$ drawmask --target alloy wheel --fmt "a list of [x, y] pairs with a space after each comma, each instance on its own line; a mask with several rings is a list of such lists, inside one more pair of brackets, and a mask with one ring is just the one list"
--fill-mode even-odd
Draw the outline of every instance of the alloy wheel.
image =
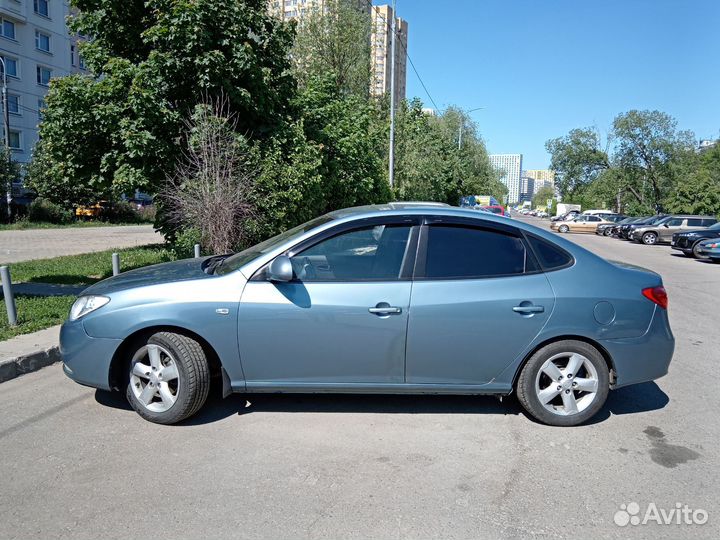
[[543, 407], [555, 415], [566, 416], [577, 414], [588, 408], [594, 401], [598, 391], [599, 384], [597, 370], [590, 360], [581, 354], [573, 352], [566, 352], [557, 354], [548, 359], [542, 366], [537, 375], [535, 383], [535, 389], [537, 397]]
[[148, 410], [154, 412], [164, 412], [171, 408], [175, 403], [178, 397], [180, 377], [176, 361], [168, 350], [157, 344], [147, 344], [139, 349], [132, 358], [130, 374], [130, 384], [133, 392], [138, 401]]
[[653, 245], [656, 243], [657, 239], [657, 235], [654, 233], [645, 233], [642, 237], [642, 242], [647, 245]]
[[558, 230], [562, 233], [566, 233], [569, 231], [569, 227], [566, 225], [561, 225]]

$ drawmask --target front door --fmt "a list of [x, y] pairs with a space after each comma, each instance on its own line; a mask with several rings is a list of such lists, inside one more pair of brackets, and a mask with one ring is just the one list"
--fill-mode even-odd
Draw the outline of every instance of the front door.
[[554, 307], [554, 294], [544, 274], [537, 271], [537, 265], [521, 237], [512, 233], [513, 228], [497, 230], [460, 224], [437, 224], [427, 227], [420, 244], [428, 246], [418, 258], [418, 275], [413, 286], [407, 342], [406, 382], [418, 384], [484, 384], [489, 382], [524, 351], [548, 321]]
[[405, 342], [412, 282], [411, 278], [415, 252], [410, 241], [413, 225], [409, 223], [374, 223], [328, 236], [290, 256], [296, 278], [286, 283], [274, 283], [264, 279], [262, 269], [245, 287], [239, 308], [239, 347], [247, 388], [330, 388], [334, 385], [400, 383], [404, 380]]

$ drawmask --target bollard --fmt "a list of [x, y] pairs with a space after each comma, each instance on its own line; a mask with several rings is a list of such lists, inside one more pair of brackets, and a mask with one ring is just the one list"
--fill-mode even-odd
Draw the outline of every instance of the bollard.
[[113, 276], [119, 275], [120, 271], [120, 258], [118, 253], [113, 253], [112, 256], [112, 268]]
[[17, 313], [14, 296], [12, 290], [12, 286], [9, 268], [6, 266], [0, 266], [0, 277], [2, 281], [2, 286], [6, 308], [8, 321], [9, 326], [17, 326]]
[[199, 258], [201, 256], [200, 245], [201, 244], [195, 244], [194, 247], [194, 256], [195, 258]]

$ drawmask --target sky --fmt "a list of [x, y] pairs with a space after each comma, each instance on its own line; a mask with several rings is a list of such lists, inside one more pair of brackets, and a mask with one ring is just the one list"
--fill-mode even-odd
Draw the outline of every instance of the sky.
[[[545, 140], [561, 136], [576, 127], [595, 126], [605, 137], [616, 114], [634, 109], [660, 109], [676, 118], [679, 128], [693, 130], [699, 139], [720, 138], [720, 0], [397, 0], [397, 14], [409, 22], [409, 54], [438, 109], [454, 104], [466, 110], [485, 107], [471, 114], [491, 153], [522, 153], [524, 169], [548, 168], [549, 157], [544, 148]], [[408, 64], [407, 98], [420, 97], [428, 107], [435, 107]]]

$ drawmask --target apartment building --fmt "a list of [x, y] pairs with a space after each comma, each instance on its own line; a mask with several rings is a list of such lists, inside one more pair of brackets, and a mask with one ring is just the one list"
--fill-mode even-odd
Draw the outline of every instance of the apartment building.
[[0, 0], [0, 56], [5, 64], [0, 63], [0, 74], [4, 68], [7, 80], [9, 121], [9, 144], [15, 160], [21, 163], [29, 161], [33, 147], [38, 138], [38, 125], [41, 119], [48, 87], [51, 78], [83, 71], [83, 63], [78, 54], [77, 37], [70, 35], [66, 25], [66, 18], [70, 12], [69, 2], [61, 0]]
[[[390, 90], [392, 20], [394, 15], [392, 7], [388, 5], [372, 6], [370, 0], [346, 0], [356, 2], [359, 10], [370, 14], [372, 23], [371, 40], [371, 73], [370, 92], [374, 97], [389, 94]], [[396, 23], [395, 76], [395, 103], [406, 97], [407, 48], [408, 22], [398, 17]], [[325, 0], [268, 0], [268, 7], [269, 13], [284, 20], [301, 20], [304, 15], [318, 9], [324, 9]]]
[[535, 186], [535, 182], [534, 178], [526, 176], [522, 176], [520, 183], [520, 192], [518, 202], [532, 201], [533, 197], [536, 192]]
[[526, 170], [521, 174], [525, 177], [534, 179], [534, 189], [535, 193], [541, 188], [546, 186], [554, 188], [555, 171], [551, 170]]
[[[394, 14], [391, 5], [381, 5], [372, 7], [371, 60], [371, 95], [378, 96], [389, 94], [391, 87], [391, 61], [392, 53], [391, 48], [392, 31], [391, 27]], [[394, 99], [397, 104], [405, 98], [406, 92], [407, 62], [408, 31], [408, 22], [396, 16], [395, 71], [395, 92]]]
[[489, 158], [491, 165], [499, 174], [500, 181], [508, 188], [508, 204], [516, 204], [520, 199], [521, 178], [522, 164], [522, 154], [490, 154]]

